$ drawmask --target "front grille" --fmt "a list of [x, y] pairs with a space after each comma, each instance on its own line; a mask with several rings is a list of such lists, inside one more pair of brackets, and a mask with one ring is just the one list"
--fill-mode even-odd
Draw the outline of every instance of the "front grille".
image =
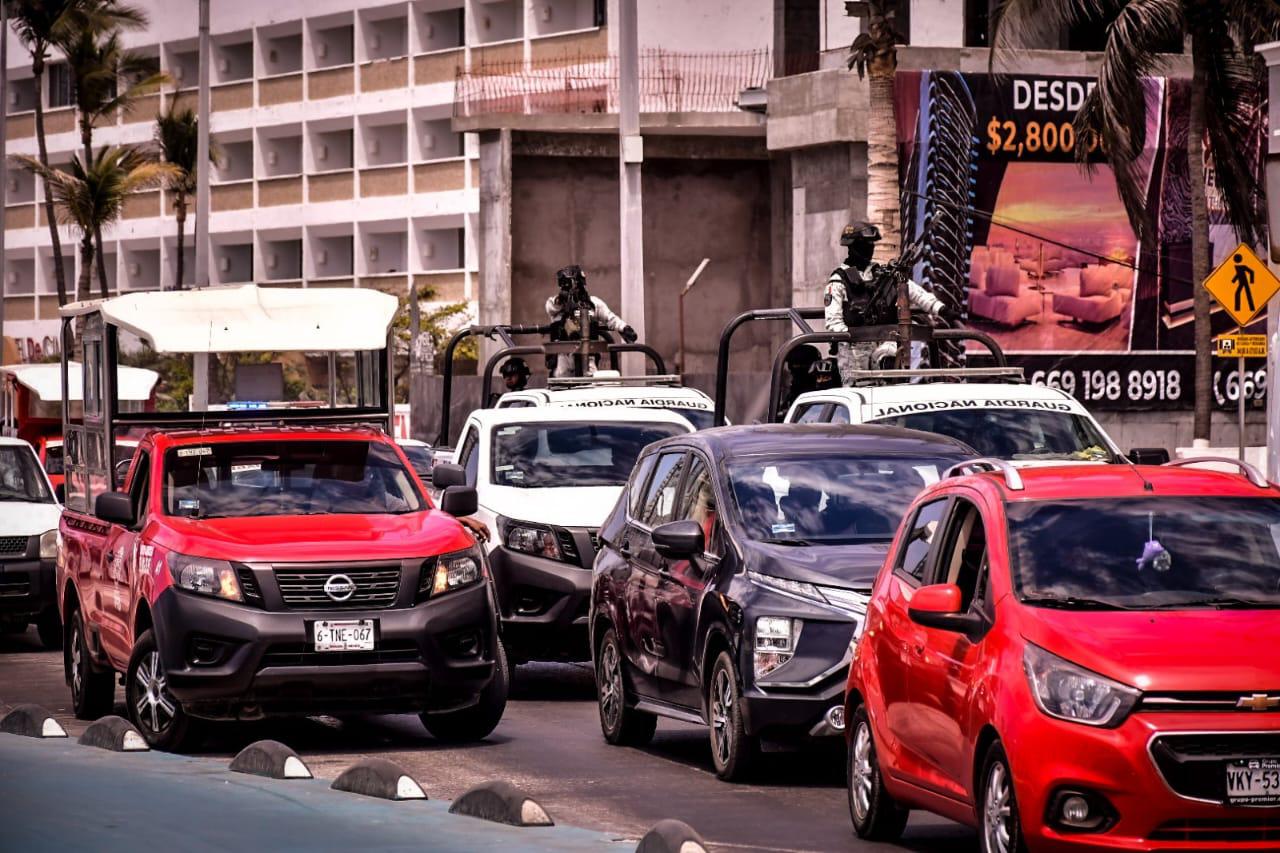
[[[1270, 713], [1280, 712], [1280, 688], [1259, 693], [1254, 691], [1179, 692], [1144, 694], [1137, 709], [1140, 712], [1215, 712]], [[1263, 701], [1261, 708], [1254, 708], [1249, 703], [1256, 695], [1275, 702], [1274, 707], [1265, 707], [1269, 702]]]
[[[591, 568], [594, 562], [595, 555], [599, 548], [599, 531], [595, 529], [567, 528], [553, 528], [563, 557], [565, 561], [587, 568]], [[577, 534], [586, 532], [592, 549], [590, 553], [583, 554], [579, 546]]]
[[1184, 797], [1221, 803], [1227, 801], [1225, 765], [1229, 762], [1252, 759], [1280, 757], [1280, 731], [1260, 733], [1226, 733], [1163, 735], [1153, 739], [1150, 748], [1151, 757], [1168, 785], [1174, 792]]
[[22, 536], [6, 536], [0, 538], [0, 555], [7, 556], [20, 555], [25, 554], [28, 544], [28, 537]]
[[327, 666], [361, 665], [391, 663], [414, 663], [423, 660], [416, 644], [410, 640], [388, 642], [371, 651], [351, 651], [317, 652], [307, 643], [279, 644], [269, 647], [261, 659], [260, 667]]
[[1158, 841], [1205, 842], [1237, 842], [1280, 841], [1280, 818], [1263, 818], [1255, 820], [1177, 820], [1164, 823], [1151, 833], [1150, 840]]
[[30, 594], [30, 584], [27, 578], [20, 579], [0, 579], [0, 598], [11, 597], [22, 597]]
[[263, 600], [259, 584], [253, 571], [246, 566], [238, 566], [236, 570], [240, 585], [244, 603], [250, 606], [263, 607]]
[[[371, 567], [274, 567], [274, 574], [283, 602], [288, 607], [296, 609], [333, 610], [382, 608], [391, 606], [397, 598], [401, 579], [401, 567], [397, 564]], [[324, 589], [326, 582], [336, 575], [343, 575], [353, 582], [356, 588], [354, 593], [345, 601], [335, 601]]]

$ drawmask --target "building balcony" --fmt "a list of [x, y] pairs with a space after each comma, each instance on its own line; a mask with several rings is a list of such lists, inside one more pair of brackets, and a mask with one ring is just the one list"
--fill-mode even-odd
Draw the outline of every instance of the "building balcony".
[[419, 55], [414, 58], [414, 85], [422, 86], [454, 82], [459, 72], [464, 66], [464, 50], [460, 47]]
[[405, 195], [408, 191], [408, 170], [406, 165], [392, 165], [360, 169], [359, 174], [360, 196], [365, 197], [371, 197]]
[[318, 203], [344, 201], [351, 201], [354, 197], [354, 172], [349, 169], [340, 171], [309, 175], [307, 179], [307, 199], [309, 203]]
[[258, 182], [258, 206], [263, 207], [301, 204], [303, 200], [303, 178], [299, 175], [265, 179]]
[[319, 69], [307, 73], [307, 99], [312, 100], [318, 100], [335, 97], [349, 96], [355, 93], [355, 67], [349, 66]]
[[409, 83], [409, 60], [404, 57], [391, 59], [377, 60], [360, 65], [360, 88], [362, 92], [382, 91], [407, 87]]
[[466, 186], [466, 172], [468, 165], [466, 158], [458, 157], [433, 162], [414, 164], [413, 169], [414, 193], [423, 193], [442, 192], [463, 190]]
[[249, 209], [254, 206], [254, 182], [250, 180], [245, 180], [220, 184], [216, 184], [211, 187], [210, 204], [212, 212]]
[[305, 76], [300, 72], [262, 78], [258, 82], [258, 105], [262, 107], [272, 106], [289, 103], [302, 102], [304, 95]]

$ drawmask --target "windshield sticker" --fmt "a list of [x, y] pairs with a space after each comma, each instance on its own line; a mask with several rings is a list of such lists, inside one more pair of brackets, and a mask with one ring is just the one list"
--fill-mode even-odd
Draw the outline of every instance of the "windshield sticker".
[[794, 534], [796, 531], [796, 525], [793, 523], [774, 523], [771, 528], [773, 534]]
[[199, 513], [200, 501], [197, 499], [179, 499], [178, 504], [178, 508], [180, 512], [184, 512]]
[[187, 448], [179, 448], [177, 451], [177, 457], [183, 457], [208, 456], [213, 455], [213, 451], [211, 447], [189, 447]]
[[513, 470], [516, 467], [512, 464], [496, 465], [494, 469], [498, 472], [505, 472]]
[[237, 464], [231, 466], [231, 474], [259, 471], [262, 470], [262, 463], [247, 463], [245, 464]]
[[873, 419], [901, 415], [932, 411], [960, 409], [1028, 409], [1071, 413], [1075, 411], [1070, 404], [1059, 401], [1025, 400], [997, 400], [993, 399], [983, 400], [970, 399], [966, 400], [912, 402], [880, 407], [874, 410]]
[[519, 426], [509, 426], [500, 429], [497, 434], [500, 436], [507, 436], [517, 434], [522, 431], [523, 427]]

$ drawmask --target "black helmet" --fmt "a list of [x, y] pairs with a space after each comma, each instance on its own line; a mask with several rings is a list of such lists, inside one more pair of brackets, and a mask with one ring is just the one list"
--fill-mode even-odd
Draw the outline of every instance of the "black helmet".
[[524, 359], [517, 357], [513, 357], [505, 362], [500, 369], [501, 376], [505, 378], [510, 376], [519, 375], [528, 377], [531, 371]]
[[790, 370], [808, 372], [811, 366], [822, 357], [817, 348], [808, 344], [804, 344], [793, 349], [787, 354], [785, 362]]
[[586, 281], [585, 276], [580, 266], [575, 264], [562, 268], [557, 271], [557, 283], [562, 289], [567, 289], [577, 285], [585, 286]]
[[840, 241], [841, 246], [847, 246], [863, 242], [873, 244], [881, 240], [881, 233], [876, 225], [864, 221], [849, 223], [843, 230]]

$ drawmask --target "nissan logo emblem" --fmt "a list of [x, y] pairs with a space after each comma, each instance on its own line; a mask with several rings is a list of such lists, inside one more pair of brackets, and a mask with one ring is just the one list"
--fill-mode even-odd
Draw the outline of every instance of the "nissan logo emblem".
[[351, 598], [356, 590], [356, 586], [350, 577], [342, 574], [336, 574], [331, 576], [325, 581], [323, 590], [334, 602], [344, 602]]

